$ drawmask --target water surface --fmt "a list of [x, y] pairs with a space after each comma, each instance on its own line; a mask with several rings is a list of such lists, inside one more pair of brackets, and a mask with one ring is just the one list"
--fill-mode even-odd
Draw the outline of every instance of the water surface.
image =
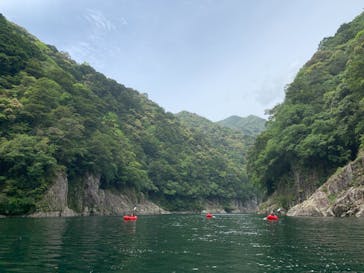
[[265, 222], [260, 215], [218, 215], [210, 220], [201, 215], [180, 215], [140, 216], [137, 222], [126, 222], [120, 217], [90, 217], [30, 219], [26, 218], [10, 218], [0, 219], [0, 272], [110, 272], [147, 273], [210, 272], [260, 272], [364, 272], [364, 219], [350, 218], [341, 219], [331, 218], [283, 218], [277, 222]]

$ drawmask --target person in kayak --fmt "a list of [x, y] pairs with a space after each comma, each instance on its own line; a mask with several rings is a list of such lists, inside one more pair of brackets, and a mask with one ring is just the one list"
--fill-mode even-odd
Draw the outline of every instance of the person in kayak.
[[278, 216], [276, 215], [274, 211], [270, 211], [272, 212], [264, 219], [271, 220], [278, 220]]

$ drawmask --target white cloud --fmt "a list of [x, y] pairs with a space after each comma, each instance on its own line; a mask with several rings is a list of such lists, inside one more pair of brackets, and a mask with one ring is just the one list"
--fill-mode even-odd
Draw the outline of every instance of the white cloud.
[[97, 10], [92, 9], [88, 9], [85, 18], [89, 23], [97, 29], [104, 31], [113, 31], [117, 29], [116, 25], [110, 20], [103, 15], [103, 13]]
[[65, 50], [70, 53], [72, 57], [76, 59], [76, 61], [81, 62], [86, 61], [99, 70], [106, 66], [105, 62], [115, 49], [115, 44], [109, 42], [112, 35], [111, 32], [117, 31], [119, 25], [126, 24], [128, 23], [125, 19], [120, 21], [120, 17], [118, 20], [114, 21], [107, 17], [100, 11], [96, 9], [86, 9], [86, 11], [82, 18], [87, 22], [87, 26], [83, 28], [84, 34], [79, 36], [78, 40], [75, 40], [65, 46]]

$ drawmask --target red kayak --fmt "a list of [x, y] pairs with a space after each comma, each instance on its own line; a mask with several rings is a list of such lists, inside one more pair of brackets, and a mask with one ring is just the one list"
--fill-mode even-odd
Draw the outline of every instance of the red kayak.
[[214, 216], [210, 213], [207, 213], [206, 216], [206, 218], [212, 218]]
[[266, 219], [269, 220], [278, 220], [279, 219], [277, 215], [273, 215], [271, 214], [267, 216]]
[[129, 221], [136, 221], [138, 217], [135, 215], [124, 215], [123, 218], [124, 220]]

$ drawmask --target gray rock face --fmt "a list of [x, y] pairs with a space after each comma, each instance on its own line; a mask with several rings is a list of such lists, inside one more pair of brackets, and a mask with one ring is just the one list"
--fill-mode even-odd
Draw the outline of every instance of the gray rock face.
[[92, 175], [87, 175], [85, 178], [85, 182], [84, 186], [83, 197], [81, 196], [83, 203], [83, 210], [82, 215], [120, 215], [129, 213], [133, 212], [131, 211], [136, 205], [137, 209], [137, 213], [144, 214], [163, 214], [167, 212], [155, 204], [145, 199], [136, 196], [135, 192], [131, 191], [127, 192], [126, 194], [122, 194], [118, 192], [113, 192], [110, 190], [106, 190], [100, 189], [100, 178]]
[[364, 186], [358, 187], [360, 188], [351, 187], [339, 198], [337, 199], [335, 203], [332, 207], [332, 211], [334, 215], [340, 217], [356, 215], [357, 216], [361, 216], [362, 214], [363, 209], [364, 205]]
[[136, 213], [141, 214], [158, 214], [167, 213], [167, 212], [155, 204], [139, 196], [137, 197], [133, 191], [128, 192], [127, 194], [109, 190], [100, 189], [100, 178], [93, 175], [86, 175], [82, 182], [82, 187], [76, 198], [75, 203], [80, 205], [80, 211], [75, 211], [69, 208], [68, 197], [68, 180], [65, 174], [59, 173], [54, 181], [54, 183], [49, 189], [37, 206], [37, 211], [29, 217], [47, 217], [70, 216], [107, 215], [122, 215], [127, 213], [131, 213], [133, 208], [137, 207]]
[[[37, 205], [37, 210], [29, 217], [59, 217], [99, 215], [121, 215], [131, 213], [134, 207], [137, 207], [136, 214], [165, 214], [170, 213], [157, 205], [131, 190], [126, 190], [122, 193], [115, 190], [106, 190], [100, 188], [100, 177], [94, 175], [88, 174], [80, 181], [76, 191], [70, 194], [69, 181], [64, 173], [58, 173], [52, 185], [42, 199]], [[255, 198], [249, 201], [244, 203], [238, 200], [231, 202], [228, 212], [238, 213], [256, 212], [258, 202]], [[217, 202], [206, 202], [204, 206], [206, 210], [216, 213], [226, 213], [224, 206]], [[74, 209], [70, 208], [77, 207]]]
[[202, 211], [206, 212], [217, 213], [252, 213], [257, 211], [258, 206], [258, 202], [255, 198], [245, 202], [243, 202], [239, 200], [234, 200], [230, 202], [227, 207], [226, 207], [217, 200], [213, 201], [207, 201], [203, 204], [204, 210]]
[[362, 154], [354, 161], [350, 163], [343, 168], [337, 171], [337, 173], [332, 176], [310, 197], [305, 201], [291, 208], [286, 215], [291, 216], [333, 216], [340, 217], [356, 215], [357, 216], [364, 216], [364, 157]]
[[74, 211], [68, 208], [67, 196], [68, 194], [68, 181], [66, 175], [63, 173], [58, 173], [55, 179], [53, 184], [44, 196], [42, 200], [38, 204], [37, 211], [29, 216], [34, 217], [46, 217], [67, 216], [73, 216], [78, 215]]
[[254, 198], [242, 203], [241, 201], [237, 200], [235, 200], [232, 204], [233, 209], [232, 212], [235, 213], [253, 213], [257, 211], [258, 207], [258, 200], [255, 198]]

